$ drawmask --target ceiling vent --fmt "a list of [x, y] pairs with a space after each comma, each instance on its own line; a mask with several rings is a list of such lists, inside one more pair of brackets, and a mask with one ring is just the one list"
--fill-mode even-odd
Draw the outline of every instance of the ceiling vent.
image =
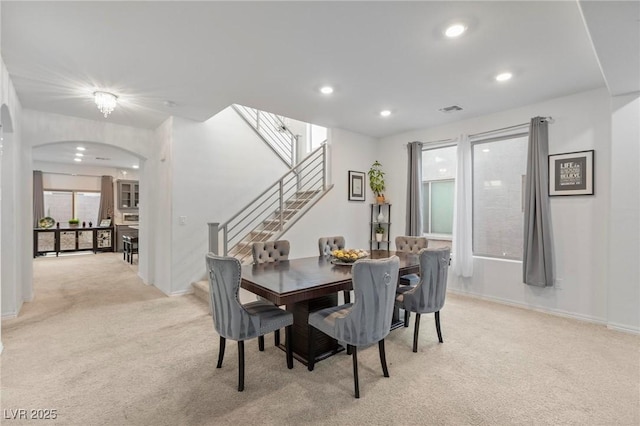
[[102, 157], [95, 157], [96, 160], [106, 161], [110, 161], [111, 159], [112, 158]]
[[440, 112], [447, 113], [455, 112], [464, 110], [463, 109], [463, 108], [457, 105], [454, 105], [450, 106], [439, 109]]

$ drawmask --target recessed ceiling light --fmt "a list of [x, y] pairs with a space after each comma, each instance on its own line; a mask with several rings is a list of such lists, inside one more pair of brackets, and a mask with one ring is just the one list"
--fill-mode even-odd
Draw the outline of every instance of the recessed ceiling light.
[[450, 38], [455, 38], [461, 35], [465, 32], [467, 28], [463, 24], [457, 23], [448, 27], [445, 31], [445, 35]]
[[380, 113], [381, 116], [386, 117], [390, 116], [391, 115], [391, 111], [389, 110], [382, 110]]
[[83, 154], [84, 153], [79, 152], [75, 153], [75, 156], [78, 157], [82, 157], [85, 155]]
[[137, 169], [140, 167], [137, 165], [133, 165], [132, 167], [133, 169]]
[[484, 148], [482, 151], [486, 153], [491, 151], [490, 150], [489, 148], [488, 148]]
[[79, 151], [84, 151], [87, 149], [81, 146], [78, 146], [76, 149]]
[[334, 91], [333, 87], [329, 86], [324, 86], [320, 88], [320, 92], [325, 95], [332, 94]]
[[502, 82], [506, 81], [512, 78], [512, 73], [508, 72], [503, 72], [505, 73], [498, 74], [495, 78], [497, 81]]
[[74, 158], [74, 161], [79, 162], [83, 161], [82, 160], [81, 158], [76, 158], [78, 157]]

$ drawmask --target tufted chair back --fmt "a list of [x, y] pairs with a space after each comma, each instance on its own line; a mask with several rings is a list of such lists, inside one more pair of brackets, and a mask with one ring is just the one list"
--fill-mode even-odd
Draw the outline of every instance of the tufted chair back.
[[318, 242], [319, 250], [319, 256], [328, 255], [334, 250], [340, 249], [344, 249], [346, 244], [344, 236], [337, 236], [333, 237], [323, 237], [319, 238]]
[[252, 250], [253, 260], [255, 264], [275, 262], [284, 260], [288, 260], [290, 249], [290, 243], [286, 240], [276, 240], [278, 241], [257, 242], [252, 244]]
[[428, 240], [424, 237], [402, 236], [397, 236], [395, 240], [396, 251], [406, 252], [417, 253], [422, 249], [427, 248], [428, 244]]
[[259, 336], [261, 317], [248, 313], [238, 300], [238, 292], [241, 280], [241, 266], [239, 261], [232, 257], [222, 257], [209, 253], [206, 257], [207, 270], [209, 277], [210, 298], [212, 309], [212, 315], [215, 329], [220, 336], [234, 340], [243, 340]]
[[442, 248], [440, 249], [423, 249], [419, 251], [420, 263], [420, 280], [417, 286], [403, 294], [405, 309], [422, 314], [427, 313], [438, 312], [444, 306], [446, 292], [450, 252], [450, 248]]

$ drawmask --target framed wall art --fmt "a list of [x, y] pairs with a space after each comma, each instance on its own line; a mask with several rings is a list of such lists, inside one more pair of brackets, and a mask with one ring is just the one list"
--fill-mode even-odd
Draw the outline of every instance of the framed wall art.
[[549, 155], [549, 196], [576, 195], [594, 195], [594, 150], [584, 151], [560, 154]]
[[365, 201], [365, 187], [366, 189], [365, 173], [356, 171], [348, 171], [348, 199], [351, 201]]

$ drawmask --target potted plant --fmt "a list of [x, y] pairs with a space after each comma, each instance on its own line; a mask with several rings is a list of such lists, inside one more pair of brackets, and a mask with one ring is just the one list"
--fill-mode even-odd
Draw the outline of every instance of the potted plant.
[[75, 218], [73, 218], [68, 220], [69, 227], [78, 227], [79, 223], [79, 219]]
[[378, 224], [375, 229], [376, 240], [377, 242], [381, 242], [383, 240], [383, 236], [385, 231], [384, 227], [382, 225]]
[[368, 172], [370, 188], [376, 196], [377, 202], [381, 204], [385, 202], [384, 192], [385, 188], [384, 173], [382, 170], [382, 165], [376, 160], [373, 164]]

